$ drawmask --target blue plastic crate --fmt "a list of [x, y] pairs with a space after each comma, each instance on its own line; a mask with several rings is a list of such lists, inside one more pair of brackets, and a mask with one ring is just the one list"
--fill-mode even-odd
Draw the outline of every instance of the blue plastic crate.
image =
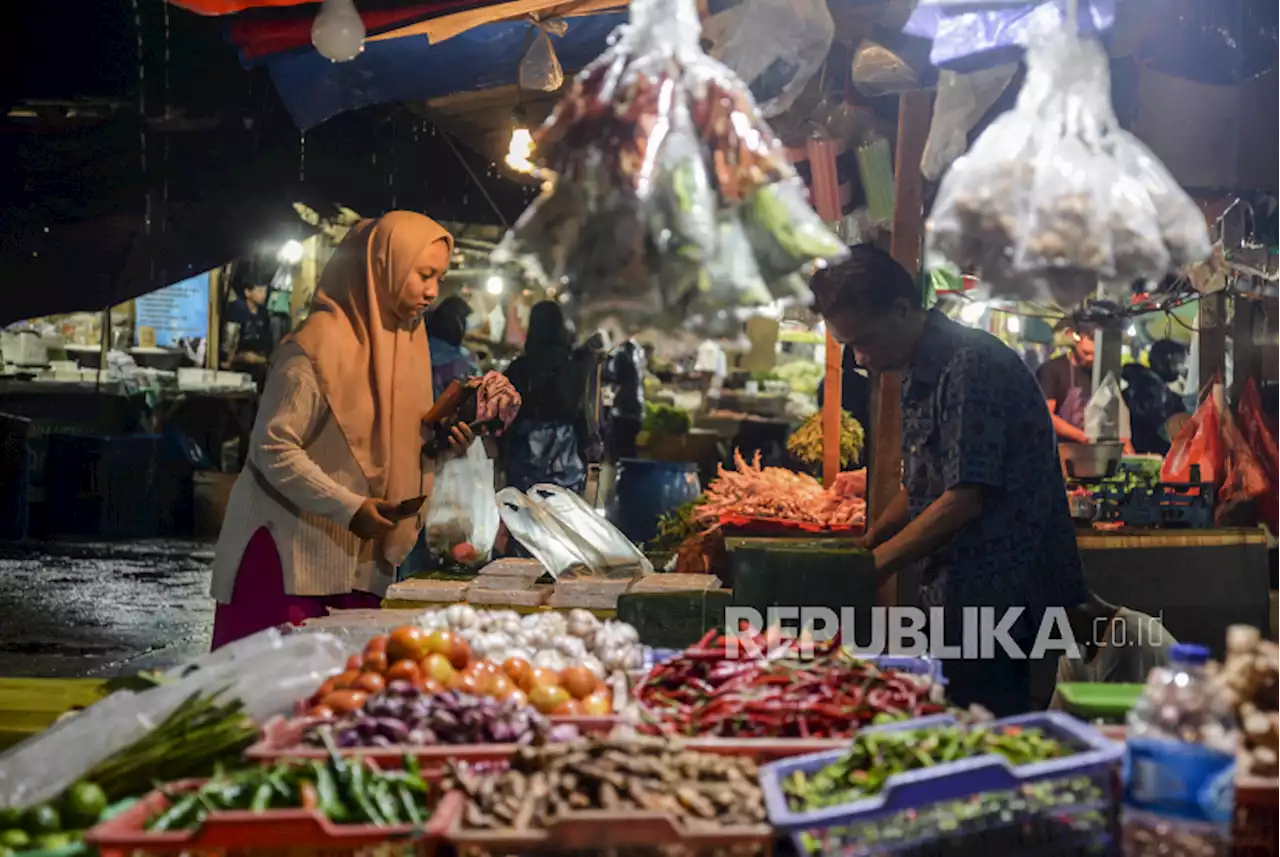
[[[1123, 754], [1123, 746], [1105, 737], [1097, 730], [1061, 712], [1043, 712], [1001, 719], [991, 725], [997, 727], [1039, 728], [1048, 736], [1077, 746], [1081, 750], [1069, 757], [1013, 767], [1003, 756], [987, 755], [910, 771], [889, 778], [880, 794], [847, 804], [803, 812], [792, 811], [788, 806], [781, 784], [793, 772], [813, 773], [842, 759], [846, 751], [839, 750], [786, 759], [762, 766], [759, 776], [771, 824], [781, 831], [800, 833], [826, 827], [844, 826], [912, 811], [944, 801], [964, 799], [987, 792], [1014, 790], [1031, 783], [1096, 775], [1109, 777], [1117, 770]], [[869, 728], [862, 733], [915, 730], [956, 725], [957, 721], [949, 715], [939, 715]]]

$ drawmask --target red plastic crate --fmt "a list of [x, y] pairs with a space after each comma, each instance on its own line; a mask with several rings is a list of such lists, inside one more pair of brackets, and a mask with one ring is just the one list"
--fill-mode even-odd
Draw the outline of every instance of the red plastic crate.
[[[154, 790], [124, 812], [88, 831], [84, 841], [96, 847], [101, 857], [132, 857], [135, 853], [168, 854], [183, 852], [228, 855], [306, 854], [328, 857], [346, 857], [399, 841], [417, 857], [432, 857], [461, 809], [465, 798], [460, 792], [443, 795], [426, 825], [418, 829], [413, 826], [337, 825], [314, 810], [231, 811], [211, 814], [198, 829], [155, 833], [144, 830], [147, 820], [164, 811], [170, 804], [167, 794]], [[202, 781], [193, 780], [172, 784], [169, 790], [180, 793], [198, 788]]]

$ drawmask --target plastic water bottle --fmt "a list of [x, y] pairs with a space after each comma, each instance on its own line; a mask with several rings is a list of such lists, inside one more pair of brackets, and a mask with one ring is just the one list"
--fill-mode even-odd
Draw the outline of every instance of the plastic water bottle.
[[1210, 652], [1199, 645], [1177, 644], [1170, 649], [1170, 665], [1152, 670], [1143, 693], [1129, 715], [1124, 775], [1124, 837], [1126, 857], [1226, 857], [1230, 854], [1237, 736], [1234, 714], [1227, 700], [1204, 671]]

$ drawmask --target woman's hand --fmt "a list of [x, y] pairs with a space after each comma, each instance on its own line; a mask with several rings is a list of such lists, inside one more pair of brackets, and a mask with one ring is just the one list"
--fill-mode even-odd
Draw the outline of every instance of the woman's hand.
[[449, 440], [450, 450], [457, 455], [464, 455], [476, 438], [476, 436], [468, 424], [462, 422], [458, 422], [452, 427]]
[[353, 516], [348, 525], [349, 530], [362, 539], [372, 540], [385, 536], [396, 527], [396, 522], [391, 517], [396, 507], [395, 503], [382, 499], [366, 498]]

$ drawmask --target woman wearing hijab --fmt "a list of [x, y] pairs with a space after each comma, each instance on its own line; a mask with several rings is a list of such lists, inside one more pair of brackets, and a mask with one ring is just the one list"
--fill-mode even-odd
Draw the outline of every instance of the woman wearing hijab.
[[479, 373], [473, 360], [470, 351], [462, 345], [471, 308], [463, 298], [455, 295], [442, 300], [427, 316], [426, 323], [430, 351], [433, 395], [438, 398], [453, 380], [465, 380]]
[[[441, 226], [419, 213], [391, 212], [376, 221], [363, 221], [352, 228], [323, 271], [310, 314], [303, 326], [276, 350], [260, 403], [246, 466], [235, 483], [215, 554], [211, 593], [217, 601], [213, 638], [213, 649], [271, 627], [324, 615], [328, 608], [375, 607], [417, 538], [423, 512], [403, 518], [395, 512], [397, 504], [430, 493], [435, 463], [423, 461], [423, 418], [432, 404], [429, 349], [422, 316], [434, 297], [451, 258], [452, 238]], [[460, 425], [451, 441], [457, 452], [474, 440], [468, 427]]]
[[537, 483], [551, 483], [578, 492], [584, 488], [586, 476], [584, 457], [587, 436], [583, 403], [587, 383], [582, 362], [573, 360], [569, 329], [559, 303], [544, 301], [532, 307], [523, 355], [511, 363], [506, 375], [519, 394], [523, 403], [508, 435], [507, 452], [507, 483], [525, 492]]

